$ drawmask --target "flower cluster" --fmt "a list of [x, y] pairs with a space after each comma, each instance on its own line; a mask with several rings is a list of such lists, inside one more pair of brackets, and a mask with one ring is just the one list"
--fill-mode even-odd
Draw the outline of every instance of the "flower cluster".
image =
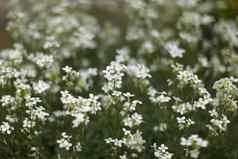
[[188, 138], [187, 139], [183, 137], [181, 138], [181, 142], [180, 144], [185, 147], [189, 149], [187, 149], [189, 155], [190, 155], [191, 158], [198, 158], [200, 153], [200, 149], [208, 146], [208, 142], [205, 140], [204, 140], [197, 135], [195, 134], [192, 135]]
[[157, 0], [99, 0], [43, 0], [39, 1], [27, 0], [8, 0], [7, 4], [9, 11], [7, 15], [7, 29], [12, 40], [12, 45], [8, 48], [0, 50], [0, 157], [6, 159], [18, 158], [35, 159], [47, 158], [58, 159], [96, 159], [100, 158], [121, 159], [151, 159], [152, 157], [160, 159], [193, 158], [213, 158], [215, 154], [224, 158], [237, 159], [237, 142], [230, 137], [238, 131], [234, 124], [237, 118], [238, 101], [238, 57], [237, 52], [238, 42], [237, 33], [238, 29], [237, 21], [225, 0], [177, 0], [173, 1]]
[[111, 91], [116, 89], [120, 89], [122, 86], [122, 79], [125, 74], [124, 71], [125, 71], [125, 67], [124, 65], [117, 62], [112, 62], [109, 67], [108, 65], [106, 68], [107, 69], [103, 71], [104, 75], [104, 77], [107, 79], [108, 83], [103, 87], [105, 88], [103, 88], [105, 92]]
[[2, 124], [0, 126], [0, 132], [3, 134], [9, 134], [10, 135], [14, 129], [14, 128], [10, 126], [8, 122], [2, 122]]
[[169, 152], [168, 151], [168, 147], [167, 147], [163, 144], [161, 144], [158, 148], [156, 144], [153, 144], [154, 152], [154, 156], [158, 158], [159, 159], [172, 159], [173, 154]]
[[97, 101], [99, 97], [92, 94], [89, 95], [89, 98], [75, 97], [74, 97], [67, 91], [61, 91], [61, 100], [64, 105], [64, 106], [67, 111], [66, 113], [74, 117], [74, 120], [72, 121], [73, 125], [73, 127], [77, 127], [82, 123], [87, 124], [89, 121], [89, 114], [96, 114], [97, 111], [101, 110], [101, 103]]
[[70, 140], [72, 136], [67, 135], [64, 131], [61, 135], [62, 137], [62, 138], [57, 140], [57, 142], [59, 145], [59, 147], [64, 149], [68, 150], [72, 147], [72, 143], [70, 143]]

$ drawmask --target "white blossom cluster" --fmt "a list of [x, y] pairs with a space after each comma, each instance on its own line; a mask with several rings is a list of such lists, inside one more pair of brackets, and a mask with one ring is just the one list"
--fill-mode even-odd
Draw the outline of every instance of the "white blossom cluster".
[[75, 97], [74, 97], [67, 91], [62, 91], [61, 94], [61, 100], [64, 105], [64, 106], [67, 111], [66, 113], [74, 117], [75, 119], [71, 122], [73, 123], [73, 127], [77, 127], [82, 123], [87, 124], [89, 121], [89, 114], [96, 114], [96, 112], [101, 110], [101, 104], [98, 100], [99, 97], [92, 94], [89, 95], [89, 98]]
[[6, 134], [10, 135], [14, 129], [12, 126], [10, 126], [8, 122], [2, 122], [2, 124], [0, 126], [0, 131], [2, 134]]
[[105, 92], [111, 91], [115, 89], [120, 89], [122, 86], [122, 79], [125, 74], [124, 72], [126, 68], [124, 65], [117, 62], [113, 62], [110, 64], [111, 65], [106, 67], [106, 70], [103, 71], [104, 75], [104, 76], [108, 81], [108, 82], [104, 87]]
[[175, 42], [169, 42], [165, 44], [165, 48], [168, 52], [172, 58], [176, 58], [177, 57], [182, 58], [184, 53], [185, 53], [185, 50], [182, 49], [177, 46], [179, 45]]
[[151, 78], [151, 75], [148, 73], [150, 72], [148, 68], [147, 68], [143, 65], [137, 64], [139, 65], [128, 65], [128, 69], [129, 73], [133, 74], [136, 78], [142, 79]]
[[171, 100], [171, 97], [168, 96], [166, 92], [162, 91], [164, 92], [158, 92], [153, 88], [151, 86], [148, 90], [149, 99], [154, 103], [160, 103], [158, 104], [167, 103]]
[[52, 66], [54, 59], [53, 61], [53, 56], [51, 55], [46, 55], [42, 53], [36, 53], [36, 54], [29, 57], [29, 59], [33, 61], [35, 64], [41, 68], [48, 68]]
[[184, 129], [184, 128], [192, 126], [194, 123], [194, 121], [189, 118], [187, 120], [183, 115], [182, 117], [178, 117], [176, 118], [177, 120], [178, 125], [180, 129]]
[[[142, 102], [138, 100], [133, 100], [134, 95], [128, 92], [126, 93], [118, 92], [121, 93], [124, 97], [120, 99], [123, 103], [120, 114], [122, 117], [123, 129], [122, 127], [123, 136], [121, 139], [117, 138], [110, 138], [112, 137], [105, 139], [106, 144], [107, 143], [111, 143], [116, 148], [122, 148], [122, 146], [124, 146], [131, 150], [137, 151], [133, 153], [132, 152], [131, 156], [139, 156], [139, 154], [137, 154], [142, 152], [144, 148], [145, 140], [143, 139], [142, 132], [138, 129], [143, 122], [143, 116], [135, 111], [138, 104], [142, 104]], [[125, 157], [131, 154], [124, 154], [124, 158]]]
[[188, 138], [187, 139], [183, 137], [182, 136], [180, 144], [185, 147], [188, 148], [187, 150], [191, 158], [198, 158], [200, 153], [200, 149], [208, 146], [208, 142], [205, 140], [204, 140], [197, 135], [195, 134], [192, 135]]
[[169, 152], [168, 151], [168, 147], [167, 147], [163, 144], [162, 144], [158, 147], [156, 144], [156, 143], [153, 144], [154, 152], [154, 156], [159, 159], [172, 159], [173, 154]]
[[70, 143], [70, 140], [72, 136], [67, 135], [64, 131], [61, 135], [62, 137], [62, 138], [57, 140], [57, 142], [59, 145], [59, 147], [64, 149], [68, 150], [72, 147], [72, 143]]
[[74, 159], [102, 158], [119, 159], [150, 159], [154, 157], [160, 159], [206, 158], [213, 159], [215, 154], [231, 159], [237, 159], [236, 149], [238, 144], [230, 137], [238, 131], [236, 127], [238, 94], [238, 57], [237, 53], [238, 41], [237, 33], [238, 29], [234, 11], [230, 12], [229, 2], [222, 0], [213, 1], [209, 0], [113, 0], [109, 1], [103, 0], [43, 0], [39, 1], [29, 0], [10, 0], [6, 3], [9, 9], [6, 29], [11, 37], [12, 45], [5, 49], [0, 49], [0, 158], [7, 159], [17, 158], [36, 159]]
[[46, 91], [50, 88], [50, 85], [47, 83], [41, 80], [35, 83], [33, 83], [33, 88], [35, 92], [40, 94]]

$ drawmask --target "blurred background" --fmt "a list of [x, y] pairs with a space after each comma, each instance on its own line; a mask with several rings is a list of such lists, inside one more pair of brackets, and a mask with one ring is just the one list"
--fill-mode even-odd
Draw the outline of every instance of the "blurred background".
[[11, 42], [10, 38], [8, 34], [5, 30], [4, 27], [5, 29], [6, 23], [6, 1], [8, 0], [0, 0], [0, 49], [5, 48], [10, 46]]
[[[80, 0], [80, 3], [83, 3], [83, 5], [86, 5], [90, 3], [92, 6], [90, 5], [88, 12], [95, 15], [100, 19], [109, 19], [118, 25], [125, 23], [126, 19], [124, 19], [123, 14], [117, 9], [119, 8], [115, 8], [115, 3], [122, 2], [119, 0]], [[6, 30], [7, 20], [6, 16], [7, 14], [7, 1], [9, 0], [0, 0], [0, 49], [2, 49], [7, 48], [11, 46], [11, 39], [9, 34]], [[67, 0], [70, 1], [75, 1], [73, 0]], [[24, 3], [24, 0], [21, 1]], [[93, 3], [90, 2], [94, 1], [93, 2]]]
[[[127, 23], [127, 20], [121, 11], [117, 8], [115, 4], [118, 3], [123, 2], [120, 0], [81, 0], [79, 1], [85, 5], [90, 3], [94, 5], [90, 6], [88, 12], [97, 16], [97, 18], [102, 19], [100, 20], [110, 19], [114, 24], [118, 25], [123, 26], [123, 24]], [[0, 49], [6, 48], [11, 46], [11, 39], [9, 35], [5, 29], [7, 22], [6, 16], [7, 12], [6, 5], [8, 0], [0, 0]], [[228, 1], [231, 7], [229, 8], [231, 9], [230, 11], [234, 13], [234, 11], [237, 12], [238, 10], [238, 0], [225, 0], [223, 1]], [[170, 4], [172, 4], [173, 0], [167, 0], [166, 2]], [[67, 0], [70, 1], [75, 1], [73, 0]], [[24, 0], [21, 1], [24, 2]]]

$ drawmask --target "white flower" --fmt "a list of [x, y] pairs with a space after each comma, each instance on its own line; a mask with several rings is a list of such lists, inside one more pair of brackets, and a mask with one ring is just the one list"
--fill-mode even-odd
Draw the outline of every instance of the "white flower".
[[140, 125], [143, 121], [142, 115], [137, 113], [137, 112], [133, 113], [131, 116], [127, 116], [127, 117], [123, 119], [124, 125], [129, 127], [132, 128], [132, 127]]
[[210, 116], [213, 117], [218, 117], [218, 112], [214, 109], [213, 109], [209, 111]]
[[208, 141], [204, 140], [197, 135], [198, 134], [194, 134], [192, 135], [187, 139], [183, 137], [182, 136], [180, 144], [183, 146], [187, 146], [187, 147], [191, 146], [196, 145], [196, 147], [207, 147], [208, 145]]
[[197, 149], [193, 149], [195, 150], [191, 150], [190, 153], [189, 151], [191, 158], [195, 158], [195, 159], [199, 157], [200, 151]]
[[22, 63], [23, 59], [22, 49], [21, 51], [20, 49], [22, 48], [18, 48], [14, 49], [7, 49], [2, 51], [1, 53], [1, 57], [3, 57], [5, 59], [12, 61], [17, 64], [18, 64]]
[[73, 127], [77, 127], [82, 123], [86, 124], [89, 122], [89, 118], [88, 113], [92, 114], [96, 114], [96, 112], [101, 110], [101, 103], [98, 101], [99, 97], [92, 94], [89, 95], [89, 98], [77, 97], [77, 98], [73, 96], [67, 91], [61, 91], [61, 101], [64, 105], [65, 109], [67, 109], [67, 113], [75, 118], [73, 121]]
[[131, 112], [135, 111], [136, 107], [138, 104], [142, 104], [142, 102], [138, 100], [134, 100], [130, 102], [125, 102], [123, 105], [123, 110], [127, 112], [127, 111]]
[[228, 120], [227, 116], [223, 115], [222, 115], [220, 120], [218, 116], [218, 118], [214, 118], [210, 120], [210, 123], [217, 128], [219, 128], [217, 129], [221, 132], [225, 132], [227, 129], [227, 127], [230, 122], [230, 120]]
[[134, 94], [129, 93], [131, 92], [127, 92], [122, 94], [124, 95], [124, 96], [129, 99], [129, 98], [134, 97]]
[[177, 117], [177, 119], [176, 117], [179, 128], [180, 129], [188, 128], [196, 122], [192, 121], [189, 117], [187, 120], [184, 116], [180, 117]]
[[33, 83], [33, 88], [35, 92], [40, 94], [44, 92], [50, 88], [50, 85], [48, 83], [41, 80], [36, 83]]
[[36, 55], [32, 55], [29, 57], [30, 59], [31, 60], [37, 64], [40, 68], [48, 68], [52, 66], [54, 61], [53, 56], [51, 55], [46, 55], [42, 53], [37, 53]]
[[1, 62], [0, 65], [1, 65], [0, 70], [0, 85], [2, 85], [2, 86], [6, 84], [10, 79], [14, 78], [18, 78], [19, 76], [19, 72], [14, 68], [10, 67], [6, 67], [2, 66]]
[[50, 37], [47, 37], [45, 42], [43, 46], [44, 49], [57, 48], [60, 46], [57, 40], [56, 41], [56, 37], [52, 36], [48, 36]]
[[186, 149], [190, 155], [191, 158], [195, 158], [195, 159], [199, 157], [200, 151], [200, 149], [208, 146], [208, 141], [204, 140], [197, 135], [195, 134], [192, 135], [188, 138], [187, 139], [183, 137], [181, 139], [180, 145], [181, 143], [181, 145], [186, 147], [187, 148], [189, 149]]
[[105, 139], [106, 144], [107, 143], [111, 143], [115, 146], [118, 147], [123, 147], [121, 146], [125, 143], [124, 142], [123, 140], [116, 139], [109, 138]]
[[3, 95], [0, 100], [1, 104], [1, 106], [5, 107], [9, 105], [11, 105], [15, 103], [15, 98], [9, 95]]
[[167, 130], [168, 127], [166, 123], [160, 123], [158, 129], [159, 127], [159, 131], [163, 132]]
[[127, 130], [123, 128], [124, 136], [122, 139], [115, 139], [109, 138], [105, 139], [106, 144], [107, 143], [111, 143], [115, 146], [118, 147], [122, 147], [123, 145], [132, 150], [136, 150], [137, 152], [141, 152], [144, 148], [145, 141], [142, 137], [142, 131], [141, 133], [138, 129], [135, 133], [133, 133], [129, 130]]
[[184, 53], [185, 53], [185, 50], [180, 48], [179, 47], [177, 43], [178, 42], [171, 41], [173, 42], [169, 42], [165, 44], [165, 48], [171, 56], [173, 58], [178, 58], [176, 57], [182, 58]]
[[72, 71], [72, 67], [66, 66], [61, 69], [67, 73], [73, 72]]
[[87, 68], [89, 69], [84, 69], [80, 70], [80, 74], [83, 79], [89, 79], [89, 77], [92, 77], [98, 75], [98, 71], [97, 73], [98, 70], [95, 68]]
[[154, 152], [154, 156], [159, 159], [172, 159], [173, 153], [168, 152], [168, 147], [167, 147], [163, 144], [161, 144], [158, 148], [156, 143], [153, 144]]
[[144, 45], [142, 46], [144, 50], [145, 50], [149, 53], [152, 53], [155, 49], [155, 48], [152, 42], [150, 41], [146, 41], [142, 44]]
[[26, 102], [26, 107], [29, 107], [27, 108], [32, 109], [32, 107], [36, 106], [37, 104], [41, 102], [41, 99], [37, 97], [30, 97], [28, 96], [25, 98]]
[[153, 88], [151, 86], [148, 90], [149, 99], [150, 99], [152, 103], [159, 103], [157, 104], [167, 103], [171, 101], [171, 97], [168, 96], [166, 92], [162, 91], [164, 92], [158, 92]]
[[190, 103], [180, 103], [182, 104], [174, 105], [172, 107], [173, 110], [181, 115], [183, 115], [194, 110], [193, 104], [192, 106]]
[[70, 143], [70, 140], [72, 136], [67, 135], [64, 131], [61, 135], [61, 139], [58, 139], [57, 142], [58, 143], [60, 148], [67, 150], [70, 150], [71, 146], [72, 148], [72, 143]]
[[79, 31], [74, 32], [74, 33], [70, 40], [74, 45], [74, 46], [82, 48], [95, 48], [96, 46], [96, 44], [94, 40], [95, 35], [94, 35], [93, 31], [86, 27], [82, 26], [77, 30]]
[[47, 117], [49, 116], [49, 112], [48, 114], [43, 106], [38, 106], [33, 108], [32, 108], [26, 111], [26, 113], [30, 114], [31, 115], [31, 119], [35, 120], [38, 119], [42, 121], [46, 121], [48, 119]]
[[16, 123], [18, 120], [18, 118], [13, 115], [6, 115], [5, 120], [9, 122], [10, 123]]
[[212, 102], [213, 99], [209, 97], [204, 97], [206, 98], [202, 97], [204, 98], [199, 98], [197, 102], [196, 100], [193, 104], [194, 107], [197, 108], [202, 108], [200, 109], [204, 110], [206, 109], [206, 105]]
[[68, 108], [75, 107], [78, 103], [78, 99], [74, 97], [67, 91], [63, 91], [59, 92], [61, 93], [61, 98], [60, 99], [63, 104], [64, 104], [65, 108], [70, 109]]
[[34, 121], [30, 120], [27, 118], [26, 117], [23, 121], [23, 128], [28, 128], [26, 129], [34, 127], [36, 123]]
[[8, 122], [2, 122], [2, 124], [0, 126], [0, 131], [2, 134], [6, 134], [10, 135], [14, 129], [14, 128], [10, 126]]
[[195, 7], [197, 4], [199, 0], [178, 0], [176, 3], [181, 7]]
[[137, 150], [135, 151], [140, 152], [144, 149], [144, 145], [146, 141], [142, 138], [142, 131], [141, 133], [138, 129], [136, 132], [137, 133], [131, 133], [131, 131], [124, 129], [123, 129], [125, 137], [123, 138], [123, 142], [125, 145], [127, 147], [133, 150]]
[[120, 62], [124, 62], [129, 60], [130, 59], [129, 54], [129, 49], [127, 48], [123, 48], [116, 50], [117, 54], [116, 58], [115, 56], [116, 61], [120, 63]]
[[125, 65], [115, 62], [111, 62], [111, 64], [105, 68], [107, 69], [103, 71], [104, 76], [107, 80], [107, 82], [104, 86], [103, 89], [105, 92], [112, 91], [115, 89], [118, 89], [122, 87], [122, 79], [125, 74], [124, 72], [126, 68]]
[[78, 126], [82, 123], [83, 123], [87, 124], [89, 121], [88, 116], [87, 118], [86, 114], [78, 112], [74, 112], [76, 113], [71, 113], [71, 115], [75, 118], [72, 122], [73, 124], [73, 128], [79, 127]]
[[74, 150], [78, 152], [82, 151], [82, 147], [79, 141], [74, 147]]
[[132, 74], [133, 75], [137, 78], [142, 79], [151, 78], [151, 74], [150, 76], [149, 71], [150, 73], [149, 69], [144, 66], [145, 65], [139, 64], [135, 65], [131, 64], [127, 67], [129, 74]]
[[126, 154], [122, 155], [121, 154], [120, 159], [128, 159]]
[[134, 1], [126, 0], [126, 1], [130, 7], [134, 8], [135, 9], [139, 9], [144, 8], [146, 4], [145, 3], [144, 1], [140, 0]]

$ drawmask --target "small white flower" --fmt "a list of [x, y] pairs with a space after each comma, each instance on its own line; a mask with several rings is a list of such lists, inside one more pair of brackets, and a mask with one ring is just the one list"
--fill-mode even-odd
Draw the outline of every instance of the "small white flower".
[[33, 83], [33, 88], [35, 92], [40, 94], [44, 92], [50, 88], [50, 85], [47, 83], [41, 80], [36, 83]]
[[120, 62], [124, 62], [129, 60], [130, 59], [129, 54], [129, 49], [127, 48], [123, 48], [116, 50], [117, 54], [116, 58], [115, 56], [116, 61], [120, 63]]
[[159, 126], [159, 131], [163, 132], [167, 130], [168, 127], [166, 123], [160, 123]]
[[128, 68], [129, 73], [133, 75], [137, 78], [142, 79], [151, 78], [151, 75], [149, 74], [150, 70], [143, 65], [141, 64], [134, 65], [130, 64], [132, 65], [128, 65], [127, 70]]
[[123, 147], [121, 146], [125, 143], [123, 142], [125, 141], [117, 139], [107, 138], [106, 140], [105, 138], [105, 141], [107, 144], [112, 143], [114, 146], [119, 147]]
[[191, 150], [190, 153], [189, 151], [191, 158], [195, 158], [195, 159], [199, 157], [200, 151], [197, 149], [193, 149], [195, 150]]
[[64, 131], [61, 135], [61, 139], [58, 139], [57, 142], [58, 143], [60, 148], [67, 150], [70, 150], [71, 146], [72, 148], [72, 143], [70, 143], [71, 136], [67, 135]]
[[214, 118], [210, 120], [210, 122], [214, 127], [219, 128], [217, 129], [221, 132], [225, 132], [227, 129], [227, 127], [230, 122], [230, 120], [228, 120], [227, 116], [223, 115], [219, 118], [218, 116], [218, 118]]
[[48, 68], [52, 66], [54, 61], [53, 56], [51, 55], [46, 55], [42, 53], [37, 53], [36, 55], [32, 55], [29, 57], [30, 59], [31, 60], [37, 64], [40, 68]]
[[76, 30], [70, 40], [73, 44], [74, 46], [82, 48], [95, 48], [96, 46], [96, 44], [94, 40], [95, 34], [91, 29], [87, 27], [81, 26], [77, 31]]
[[116, 89], [118, 89], [122, 87], [122, 79], [125, 74], [126, 66], [117, 62], [111, 62], [111, 64], [105, 68], [107, 69], [103, 71], [104, 76], [107, 80], [107, 82], [104, 86], [103, 89], [105, 92], [112, 91]]
[[179, 143], [183, 146], [188, 146], [188, 147], [193, 145], [194, 143], [196, 146], [203, 147], [207, 147], [208, 143], [206, 140], [204, 140], [197, 135], [198, 134], [194, 134], [192, 135], [187, 139], [183, 137], [181, 139], [181, 143]]
[[141, 133], [138, 129], [135, 133], [131, 133], [131, 131], [124, 129], [123, 129], [125, 137], [123, 139], [123, 143], [124, 143], [126, 147], [130, 148], [132, 150], [137, 150], [135, 151], [140, 152], [144, 149], [144, 145], [146, 141], [144, 140], [142, 136], [142, 131]]
[[50, 37], [47, 37], [45, 42], [43, 46], [44, 49], [57, 48], [60, 46], [60, 45], [56, 39], [56, 37], [52, 36], [48, 36]]
[[137, 113], [137, 112], [133, 113], [131, 116], [127, 116], [127, 117], [123, 119], [124, 125], [129, 127], [132, 128], [132, 127], [140, 125], [143, 121], [142, 115]]
[[33, 108], [32, 108], [26, 111], [26, 113], [30, 114], [31, 115], [31, 119], [34, 120], [38, 119], [44, 122], [45, 121], [49, 118], [46, 118], [49, 116], [49, 112], [48, 114], [43, 106], [38, 106]]
[[88, 113], [92, 114], [96, 114], [96, 112], [101, 110], [101, 103], [97, 100], [99, 100], [99, 96], [96, 96], [92, 94], [89, 95], [89, 98], [77, 97], [77, 98], [73, 96], [67, 91], [61, 91], [61, 101], [64, 105], [65, 109], [67, 110], [67, 114], [70, 115], [75, 118], [73, 121], [73, 127], [77, 127], [82, 123], [87, 124], [89, 121], [89, 115]]
[[163, 144], [161, 144], [158, 148], [156, 143], [153, 144], [154, 152], [154, 156], [159, 159], [172, 159], [173, 153], [168, 152], [168, 147], [167, 147]]
[[121, 154], [120, 159], [128, 159], [126, 154], [122, 155]]
[[149, 99], [152, 100], [150, 101], [157, 104], [158, 102], [158, 104], [167, 103], [171, 101], [171, 97], [168, 96], [166, 92], [162, 91], [164, 92], [157, 92], [154, 88], [150, 87], [148, 90], [148, 93], [147, 94], [149, 95]]
[[15, 98], [9, 95], [6, 95], [2, 96], [0, 100], [1, 106], [5, 107], [6, 106], [11, 105], [15, 103]]
[[192, 121], [189, 117], [187, 120], [184, 116], [180, 117], [177, 117], [177, 119], [176, 117], [179, 128], [180, 129], [188, 128], [196, 122]]
[[191, 158], [195, 158], [195, 159], [199, 157], [201, 147], [202, 148], [204, 148], [208, 146], [208, 141], [201, 138], [198, 135], [194, 134], [192, 135], [188, 138], [187, 139], [183, 137], [181, 139], [180, 145], [184, 146], [185, 147], [189, 149], [186, 149], [190, 155]]
[[193, 104], [192, 106], [190, 103], [180, 103], [182, 104], [174, 105], [172, 107], [173, 110], [181, 115], [183, 115], [194, 110]]
[[2, 134], [6, 134], [10, 135], [14, 129], [14, 128], [10, 126], [8, 122], [2, 122], [2, 124], [0, 126], [0, 131]]
[[34, 121], [30, 120], [27, 118], [26, 117], [23, 121], [23, 128], [27, 128], [26, 129], [34, 127], [36, 123]]
[[79, 113], [72, 113], [72, 115], [75, 119], [72, 121], [73, 125], [73, 129], [74, 128], [78, 127], [81, 123], [83, 123], [87, 124], [89, 121], [88, 117], [83, 113], [77, 112]]
[[74, 147], [74, 150], [78, 152], [82, 151], [82, 147], [79, 141]]
[[177, 58], [182, 58], [184, 53], [185, 53], [185, 50], [180, 48], [179, 47], [177, 43], [178, 42], [171, 41], [173, 42], [169, 42], [165, 44], [165, 48], [171, 56], [172, 58], [176, 58], [179, 57]]

